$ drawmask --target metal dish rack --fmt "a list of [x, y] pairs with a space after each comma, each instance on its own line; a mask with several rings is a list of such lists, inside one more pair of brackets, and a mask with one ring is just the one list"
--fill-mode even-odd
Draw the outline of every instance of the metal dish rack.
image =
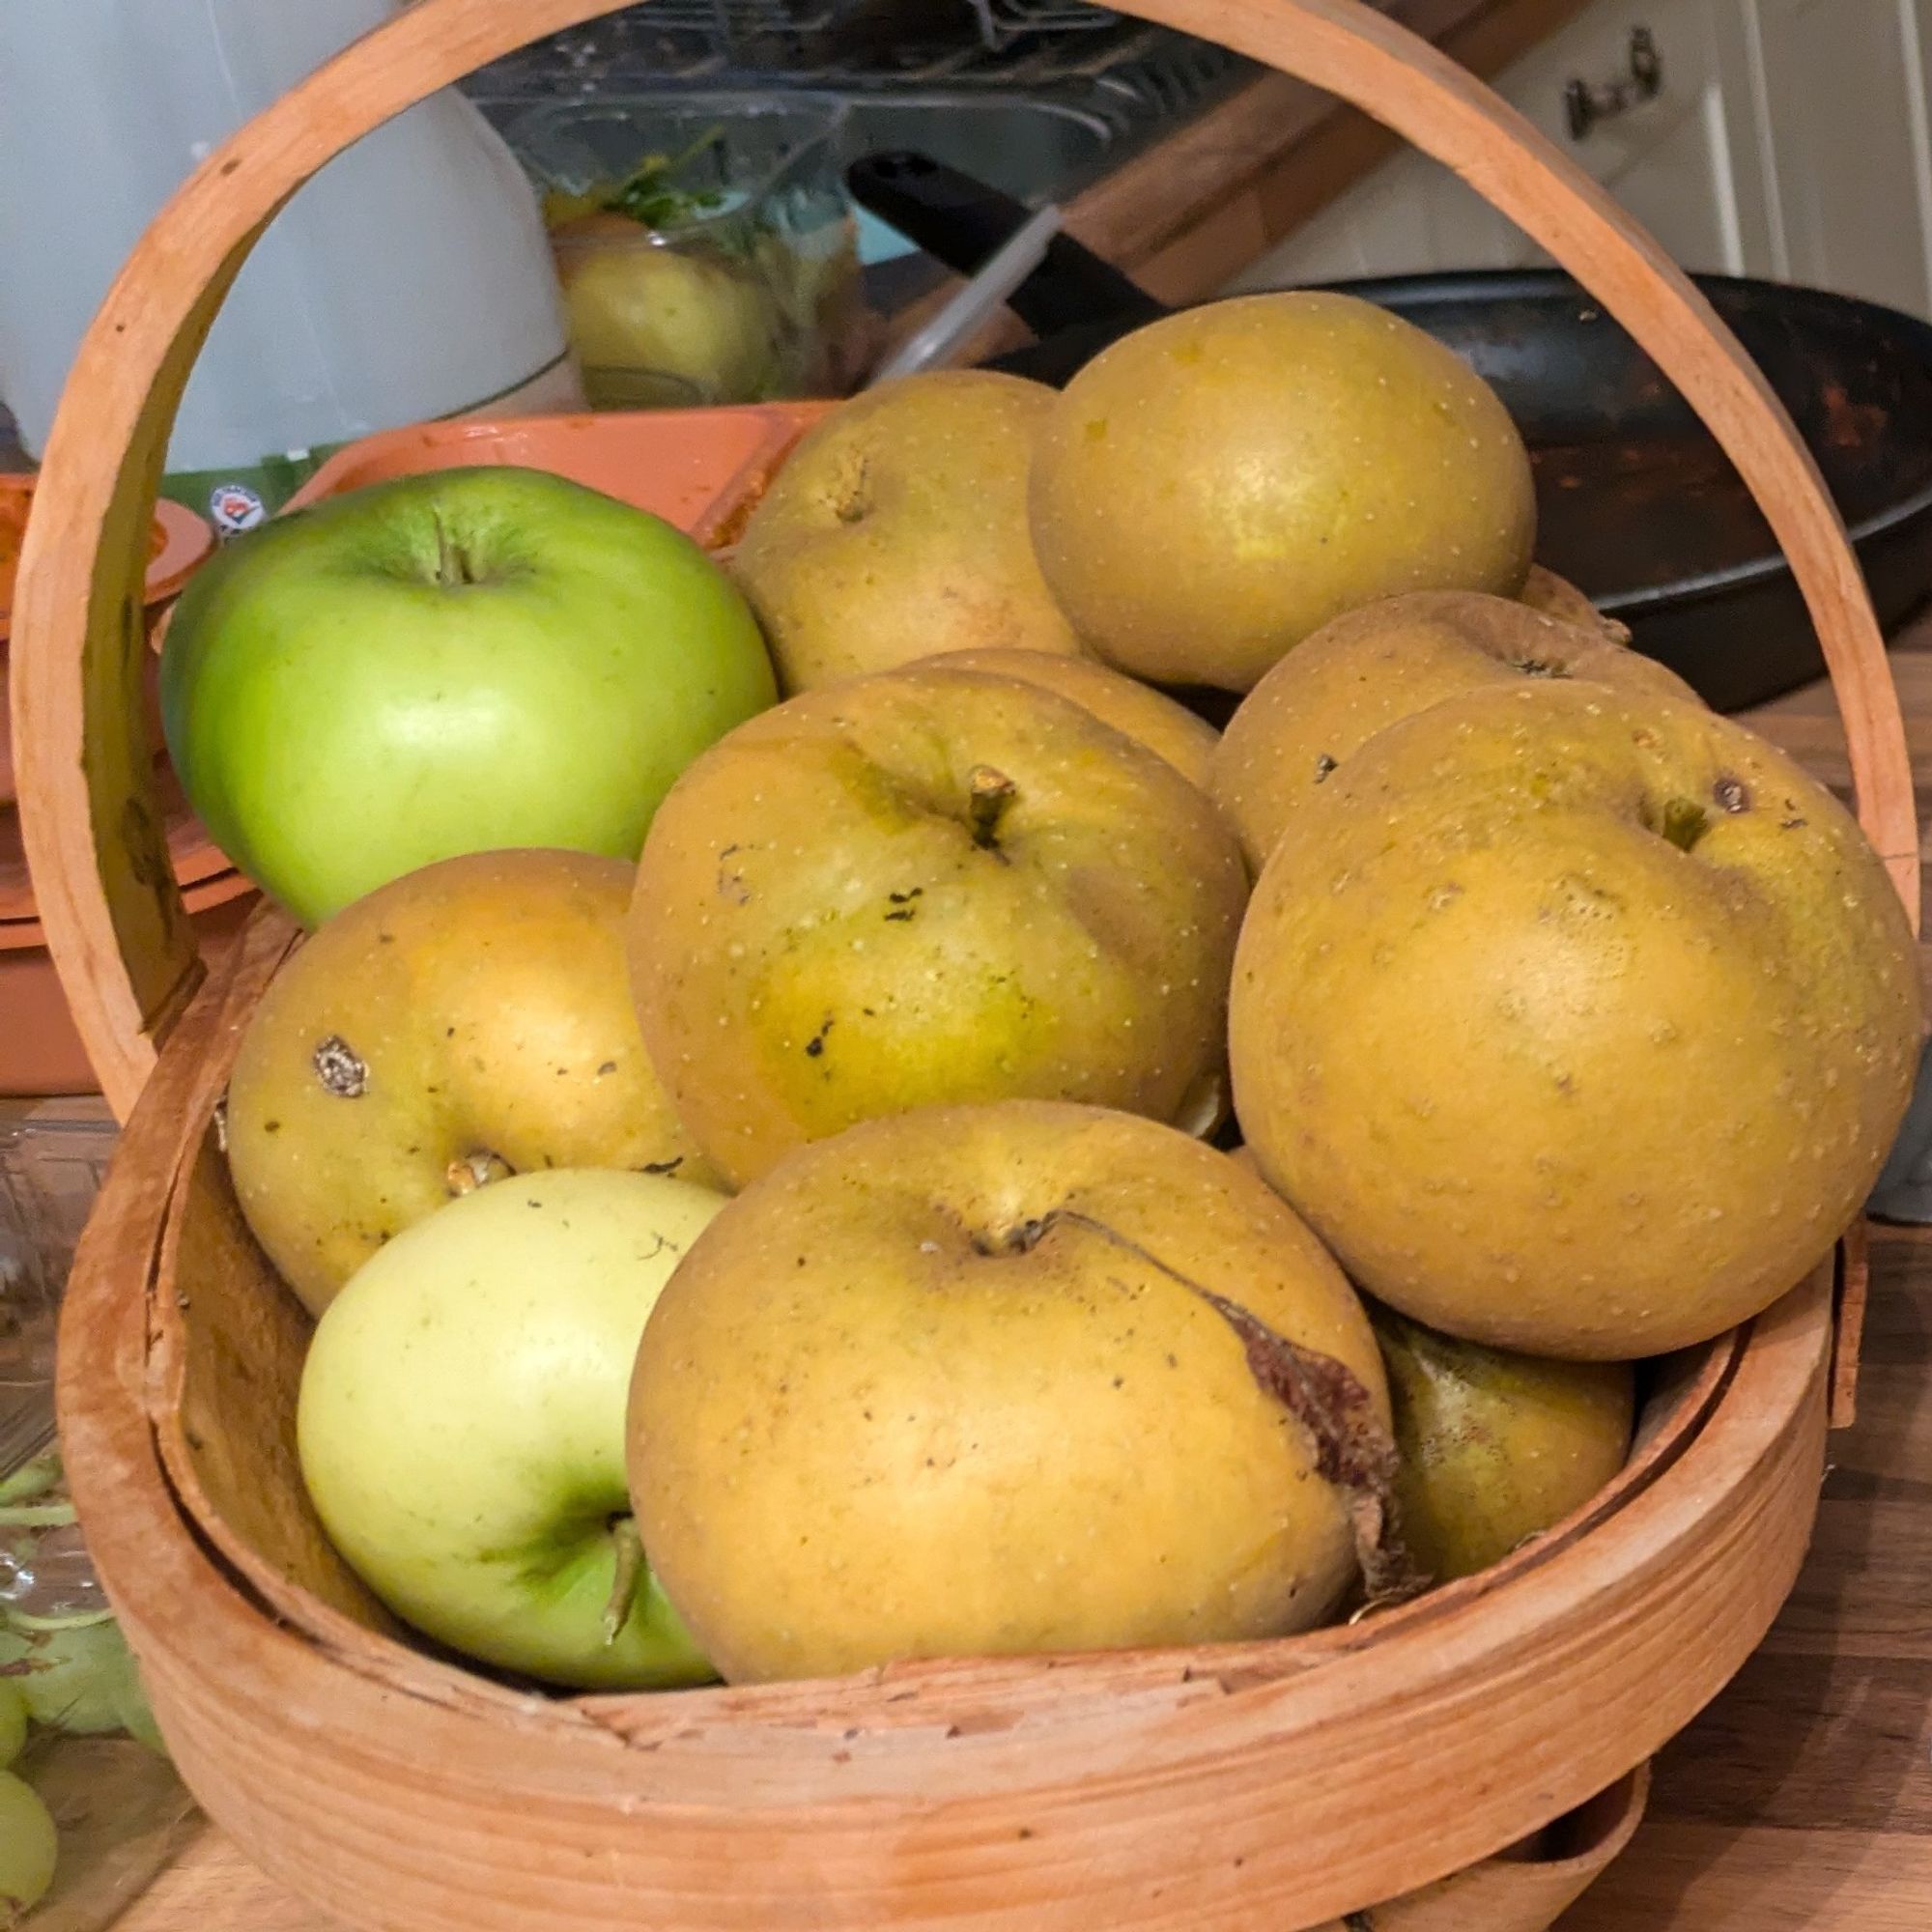
[[634, 92], [686, 86], [804, 87], [864, 93], [939, 86], [1048, 94], [1108, 114], [1122, 124], [1190, 111], [1249, 71], [1246, 63], [1213, 46], [1077, 0], [656, 0], [556, 36], [471, 76], [464, 91], [487, 105], [602, 91]]

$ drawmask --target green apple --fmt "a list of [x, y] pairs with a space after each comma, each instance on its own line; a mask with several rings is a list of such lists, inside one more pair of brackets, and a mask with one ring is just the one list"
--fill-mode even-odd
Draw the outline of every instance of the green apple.
[[322, 1316], [304, 1366], [298, 1409], [298, 1448], [305, 1483], [324, 1526], [346, 1560], [397, 1615], [449, 1647], [504, 1669], [565, 1686], [614, 1690], [702, 1682], [712, 1673], [639, 1556], [625, 1485], [626, 1400], [633, 1363], [647, 1316], [678, 1259], [724, 1202], [722, 1195], [671, 1178], [585, 1169], [560, 1169], [493, 1181], [408, 1228], [360, 1267]]
[[776, 698], [772, 668], [750, 606], [704, 552], [667, 523], [602, 494], [536, 469], [482, 466], [402, 477], [320, 502], [234, 540], [190, 582], [172, 617], [159, 675], [167, 747], [194, 807], [218, 845], [266, 890], [310, 925], [380, 885], [433, 861], [487, 848], [551, 846], [633, 859], [660, 799], [697, 752]]

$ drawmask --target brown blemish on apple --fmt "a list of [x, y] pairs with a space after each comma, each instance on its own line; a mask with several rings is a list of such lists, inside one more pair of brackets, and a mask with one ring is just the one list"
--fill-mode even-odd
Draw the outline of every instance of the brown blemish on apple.
[[1076, 1226], [1106, 1240], [1182, 1287], [1221, 1317], [1241, 1343], [1251, 1376], [1262, 1392], [1279, 1404], [1306, 1432], [1314, 1446], [1316, 1473], [1342, 1492], [1367, 1591], [1367, 1607], [1378, 1607], [1414, 1595], [1424, 1584], [1395, 1533], [1391, 1515], [1398, 1450], [1392, 1434], [1380, 1421], [1367, 1387], [1342, 1360], [1288, 1340], [1243, 1306], [1212, 1291], [1111, 1226], [1075, 1208], [1061, 1208], [1009, 1230], [994, 1249], [974, 1238], [981, 1253], [1029, 1251], [1059, 1224]]
[[368, 1066], [341, 1036], [331, 1034], [319, 1042], [313, 1050], [311, 1062], [318, 1079], [327, 1092], [338, 1097], [354, 1098], [362, 1096], [368, 1090]]
[[717, 886], [718, 895], [741, 906], [751, 902], [752, 895], [740, 872], [727, 867], [726, 862], [743, 848], [735, 842], [722, 849], [718, 856]]

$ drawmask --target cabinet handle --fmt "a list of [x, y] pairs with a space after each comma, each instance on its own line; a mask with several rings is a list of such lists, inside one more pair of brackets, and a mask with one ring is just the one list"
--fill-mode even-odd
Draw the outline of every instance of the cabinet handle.
[[1631, 30], [1628, 73], [1599, 87], [1579, 78], [1571, 79], [1565, 89], [1565, 110], [1571, 139], [1581, 142], [1601, 121], [1615, 117], [1658, 96], [1662, 86], [1662, 61], [1652, 31], [1640, 25]]

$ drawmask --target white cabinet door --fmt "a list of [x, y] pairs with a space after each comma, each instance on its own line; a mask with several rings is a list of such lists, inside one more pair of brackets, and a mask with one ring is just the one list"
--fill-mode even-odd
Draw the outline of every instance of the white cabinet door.
[[[1627, 207], [1681, 264], [1697, 270], [1770, 272], [1773, 249], [1749, 64], [1736, 56], [1743, 40], [1734, 0], [1601, 0], [1501, 76], [1497, 90]], [[1387, 164], [1243, 272], [1236, 287], [1259, 288], [1335, 278], [1338, 273], [1385, 273], [1529, 265], [1548, 261], [1531, 242], [1447, 170], [1412, 153]], [[1647, 28], [1661, 66], [1661, 86], [1651, 99], [1631, 87], [1634, 36]], [[1566, 94], [1576, 80], [1607, 107], [1580, 136], [1571, 129]], [[1611, 89], [1626, 84], [1626, 104], [1608, 109]]]
[[1928, 167], [1926, 40], [1932, 28], [1929, 0], [1739, 0], [1744, 45], [1765, 126], [1775, 236], [1774, 272], [1779, 277], [1882, 302], [1921, 315], [1932, 315], [1932, 167]]
[[[1569, 28], [1527, 56], [1504, 78], [1503, 94], [1613, 195], [1681, 266], [1695, 271], [1745, 273], [1769, 271], [1774, 254], [1754, 100], [1747, 65], [1737, 58], [1739, 37], [1733, 0], [1601, 0]], [[1662, 86], [1652, 99], [1631, 87], [1634, 50], [1646, 35], [1661, 69]], [[1572, 83], [1579, 83], [1601, 106], [1585, 129], [1572, 128], [1567, 103]], [[1612, 99], [1621, 84], [1625, 103]]]

